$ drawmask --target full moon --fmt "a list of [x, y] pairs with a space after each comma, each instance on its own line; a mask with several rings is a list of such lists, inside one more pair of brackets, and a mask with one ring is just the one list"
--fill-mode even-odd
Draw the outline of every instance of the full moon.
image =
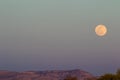
[[107, 29], [105, 25], [97, 25], [95, 29], [96, 34], [99, 36], [105, 36], [107, 32]]

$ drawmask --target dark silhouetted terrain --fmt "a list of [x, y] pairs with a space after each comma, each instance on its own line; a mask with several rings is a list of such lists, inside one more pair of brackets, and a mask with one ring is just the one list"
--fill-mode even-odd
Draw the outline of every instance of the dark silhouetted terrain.
[[68, 76], [77, 77], [78, 79], [79, 80], [95, 80], [95, 77], [89, 73], [88, 72], [77, 69], [75, 70], [58, 70], [44, 71], [32, 71], [20, 72], [16, 72], [4, 71], [0, 71], [0, 80], [63, 80]]

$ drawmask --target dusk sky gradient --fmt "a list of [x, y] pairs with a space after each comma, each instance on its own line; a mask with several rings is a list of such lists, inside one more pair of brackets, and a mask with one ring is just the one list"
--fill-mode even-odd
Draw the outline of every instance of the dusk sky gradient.
[[[0, 0], [0, 70], [22, 71], [33, 70], [52, 70], [81, 69], [90, 72], [95, 75], [98, 75], [109, 72], [114, 73], [120, 66], [120, 0]], [[96, 35], [94, 29], [99, 24], [103, 24], [107, 26], [108, 32], [106, 36], [100, 37]]]

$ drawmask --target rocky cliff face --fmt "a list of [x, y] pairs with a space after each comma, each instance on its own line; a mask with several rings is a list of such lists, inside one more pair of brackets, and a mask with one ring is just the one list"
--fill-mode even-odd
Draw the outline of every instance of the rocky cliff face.
[[4, 71], [0, 71], [0, 80], [64, 80], [64, 78], [66, 78], [68, 76], [77, 77], [78, 79], [79, 80], [96, 80], [94, 79], [96, 78], [89, 73], [78, 69], [76, 70], [59, 70], [45, 71], [33, 71], [19, 72], [14, 72]]

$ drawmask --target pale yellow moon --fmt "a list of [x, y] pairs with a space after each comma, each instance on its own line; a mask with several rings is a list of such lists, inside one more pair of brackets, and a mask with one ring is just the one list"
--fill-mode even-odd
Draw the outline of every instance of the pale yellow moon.
[[97, 27], [96, 25], [95, 31], [98, 36], [105, 36], [107, 32], [107, 29], [105, 25], [98, 25]]

